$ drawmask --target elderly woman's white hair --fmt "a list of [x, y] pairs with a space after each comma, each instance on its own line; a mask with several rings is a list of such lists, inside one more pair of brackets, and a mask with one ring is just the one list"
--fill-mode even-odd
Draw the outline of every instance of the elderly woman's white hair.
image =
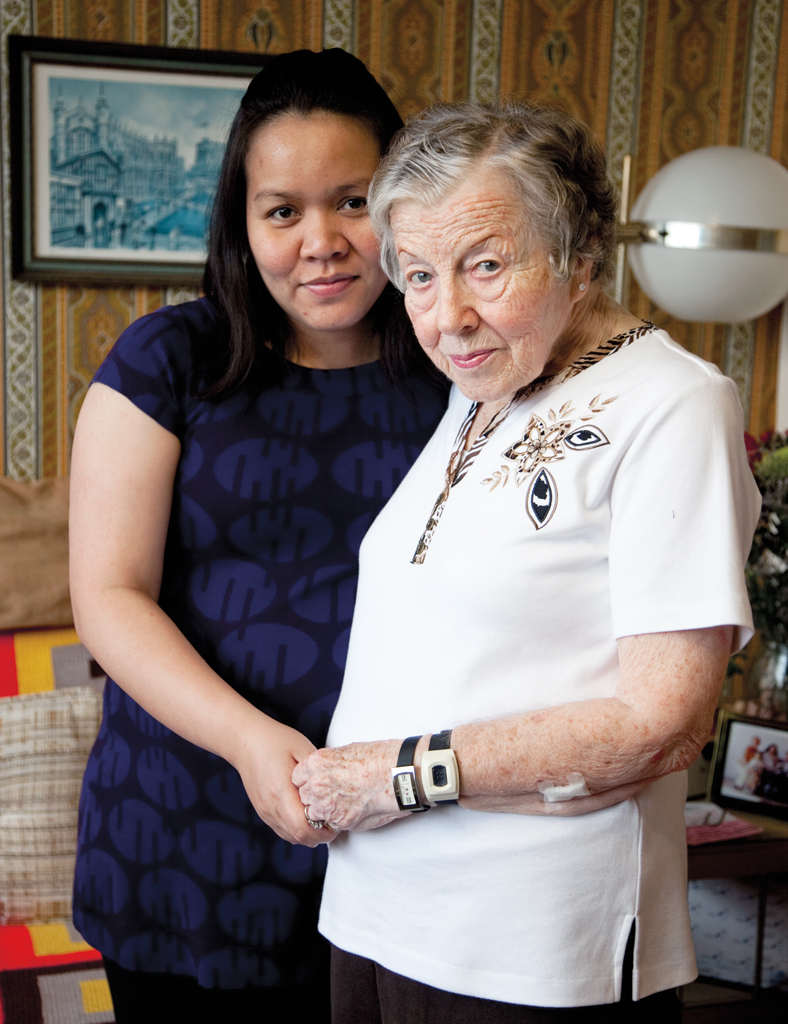
[[546, 250], [554, 273], [563, 280], [569, 280], [577, 257], [591, 259], [595, 265], [592, 277], [604, 286], [612, 280], [615, 267], [616, 192], [606, 173], [604, 152], [589, 128], [572, 116], [554, 109], [514, 103], [495, 107], [435, 104], [410, 121], [399, 133], [373, 179], [369, 195], [369, 207], [374, 229], [381, 242], [381, 263], [388, 276], [402, 292], [406, 287], [396, 254], [390, 218], [395, 203], [413, 202], [426, 208], [438, 204], [458, 188], [477, 167], [506, 173], [523, 207], [522, 229], [524, 246], [537, 241]]

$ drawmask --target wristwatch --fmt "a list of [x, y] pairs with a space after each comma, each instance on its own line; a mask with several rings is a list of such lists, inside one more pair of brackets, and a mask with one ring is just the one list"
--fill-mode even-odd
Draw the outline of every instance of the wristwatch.
[[411, 736], [404, 740], [400, 749], [396, 767], [392, 769], [392, 777], [394, 793], [400, 810], [405, 811], [418, 812], [427, 811], [431, 808], [422, 802], [417, 787], [415, 768], [413, 764], [415, 750], [422, 736]]

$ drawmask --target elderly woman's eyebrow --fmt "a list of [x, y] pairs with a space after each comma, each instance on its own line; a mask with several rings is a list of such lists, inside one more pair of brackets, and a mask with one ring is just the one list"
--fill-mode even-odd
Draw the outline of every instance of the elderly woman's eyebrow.
[[[302, 197], [297, 193], [284, 190], [263, 188], [254, 194], [251, 201], [253, 203], [263, 200], [275, 200], [285, 202], [294, 202]], [[370, 178], [361, 178], [334, 188], [327, 194], [331, 197], [339, 197], [354, 192], [367, 192], [370, 182]]]
[[[461, 262], [473, 257], [487, 249], [494, 247], [498, 253], [504, 253], [510, 249], [512, 240], [498, 232], [492, 232], [477, 242], [472, 242], [461, 254]], [[397, 254], [399, 258], [405, 258], [411, 261], [422, 262], [429, 262], [428, 257], [413, 253], [404, 248], [397, 248]]]
[[483, 238], [469, 245], [465, 255], [471, 256], [484, 249], [493, 246], [500, 249], [509, 246], [513, 240], [501, 231], [492, 231]]

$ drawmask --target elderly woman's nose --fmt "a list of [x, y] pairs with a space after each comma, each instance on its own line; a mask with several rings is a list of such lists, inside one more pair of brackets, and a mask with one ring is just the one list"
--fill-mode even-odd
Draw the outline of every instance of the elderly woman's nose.
[[441, 283], [436, 304], [436, 326], [441, 333], [451, 335], [466, 333], [476, 328], [479, 323], [479, 317], [473, 306], [472, 295], [461, 284], [453, 283]]
[[301, 257], [326, 260], [344, 255], [349, 251], [349, 243], [341, 229], [332, 216], [320, 213], [305, 218], [303, 225], [303, 234], [301, 246]]

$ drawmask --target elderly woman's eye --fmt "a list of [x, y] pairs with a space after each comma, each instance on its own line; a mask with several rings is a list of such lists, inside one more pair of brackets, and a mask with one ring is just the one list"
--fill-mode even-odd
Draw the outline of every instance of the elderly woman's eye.
[[417, 271], [410, 275], [408, 279], [409, 282], [418, 286], [422, 286], [428, 284], [432, 279], [432, 275], [425, 271]]
[[500, 264], [494, 260], [485, 260], [477, 264], [477, 269], [486, 274], [494, 273], [496, 271], [500, 268]]

